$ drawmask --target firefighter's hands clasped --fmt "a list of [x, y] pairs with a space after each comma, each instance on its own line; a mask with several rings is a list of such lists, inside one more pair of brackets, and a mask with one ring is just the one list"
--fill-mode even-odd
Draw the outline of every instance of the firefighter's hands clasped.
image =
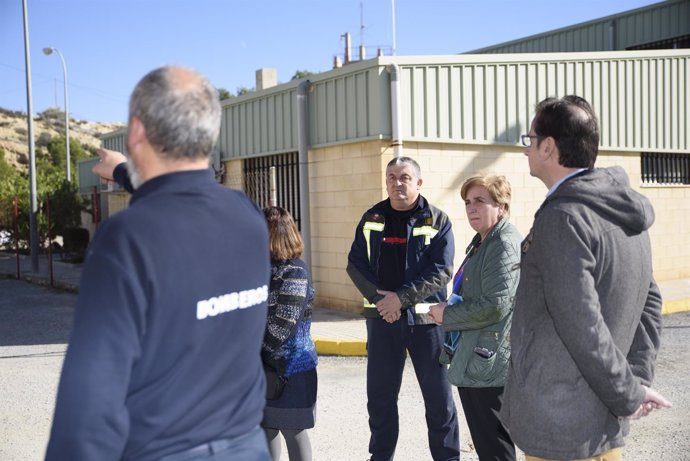
[[395, 292], [382, 290], [376, 290], [380, 294], [385, 296], [375, 304], [379, 313], [384, 320], [389, 323], [392, 323], [400, 319], [401, 315], [402, 304], [398, 296]]

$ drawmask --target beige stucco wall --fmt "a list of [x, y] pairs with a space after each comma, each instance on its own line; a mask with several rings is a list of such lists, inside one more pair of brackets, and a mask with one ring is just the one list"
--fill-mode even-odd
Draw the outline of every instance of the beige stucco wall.
[[[312, 271], [319, 305], [357, 312], [361, 307], [361, 297], [346, 274], [347, 256], [354, 234], [355, 227], [363, 212], [375, 203], [386, 197], [384, 177], [385, 165], [393, 156], [393, 151], [384, 142], [373, 141], [311, 150], [309, 155], [312, 247]], [[459, 191], [462, 182], [474, 173], [481, 172], [505, 175], [513, 187], [513, 199], [511, 207], [511, 220], [524, 235], [529, 231], [535, 212], [545, 197], [546, 189], [542, 182], [530, 176], [527, 160], [521, 148], [506, 146], [406, 143], [402, 154], [416, 159], [421, 166], [423, 179], [422, 194], [433, 204], [444, 210], [450, 217], [453, 223], [456, 246], [455, 266], [461, 261], [465, 248], [474, 234], [467, 222]], [[622, 165], [628, 172], [633, 187], [650, 198], [655, 208], [656, 221], [650, 232], [652, 242], [655, 276], [659, 281], [690, 277], [690, 231], [682, 224], [690, 210], [690, 187], [642, 187], [640, 177], [640, 153], [601, 152], [596, 166]]]

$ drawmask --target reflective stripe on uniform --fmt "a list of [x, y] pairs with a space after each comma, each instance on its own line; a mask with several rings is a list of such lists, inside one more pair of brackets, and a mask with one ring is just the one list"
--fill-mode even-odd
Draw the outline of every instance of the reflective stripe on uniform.
[[384, 223], [370, 222], [369, 221], [364, 223], [363, 229], [363, 233], [367, 244], [367, 256], [370, 263], [371, 261], [370, 235], [371, 231], [382, 232], [384, 228]]
[[[384, 223], [381, 223], [368, 221], [363, 224], [363, 231], [364, 237], [366, 241], [367, 247], [367, 256], [370, 263], [371, 261], [371, 248], [370, 237], [371, 231], [382, 232], [384, 228]], [[375, 304], [368, 303], [368, 299], [364, 298], [364, 308], [376, 308]]]
[[437, 236], [438, 230], [430, 226], [423, 226], [421, 227], [417, 227], [413, 228], [413, 232], [412, 233], [414, 237], [421, 236], [425, 236], [425, 242], [424, 240], [425, 245], [429, 245], [431, 243], [431, 239]]
[[[428, 314], [430, 310], [430, 307], [436, 304], [437, 303], [419, 303], [414, 306], [416, 315], [417, 314]], [[374, 304], [369, 303], [367, 299], [365, 297], [364, 299], [364, 308], [376, 308], [376, 305]]]
[[434, 305], [436, 303], [419, 303], [414, 306], [416, 315], [417, 314], [428, 314], [430, 310], [430, 307]]

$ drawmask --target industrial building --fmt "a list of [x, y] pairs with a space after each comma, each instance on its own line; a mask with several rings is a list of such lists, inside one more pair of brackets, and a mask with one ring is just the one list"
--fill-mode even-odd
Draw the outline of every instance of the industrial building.
[[[421, 193], [452, 218], [456, 242], [456, 264], [462, 260], [462, 250], [474, 235], [465, 218], [459, 187], [473, 173], [488, 172], [505, 175], [514, 187], [511, 220], [524, 235], [529, 231], [535, 212], [547, 193], [541, 181], [531, 177], [518, 135], [528, 132], [535, 104], [546, 97], [578, 94], [591, 102], [599, 117], [601, 136], [598, 166], [623, 165], [634, 187], [650, 198], [656, 210], [656, 221], [650, 232], [656, 279], [667, 280], [690, 277], [690, 230], [683, 223], [690, 210], [690, 48], [690, 0], [669, 1], [464, 54], [443, 56], [380, 56], [370, 59], [344, 62], [342, 66], [303, 80], [279, 84], [272, 69], [257, 70], [257, 91], [224, 102], [221, 133], [214, 165], [220, 183], [243, 190], [261, 206], [275, 203], [290, 210], [297, 219], [308, 247], [305, 257], [311, 265], [318, 305], [353, 311], [360, 309], [363, 300], [346, 275], [347, 256], [358, 220], [368, 207], [386, 197], [385, 166], [394, 155], [412, 156], [421, 164], [424, 182]], [[126, 206], [127, 194], [114, 190], [99, 197], [104, 216]], [[90, 170], [92, 160], [80, 163], [79, 178], [83, 193], [101, 192]], [[104, 137], [103, 147], [126, 152], [124, 129]]]

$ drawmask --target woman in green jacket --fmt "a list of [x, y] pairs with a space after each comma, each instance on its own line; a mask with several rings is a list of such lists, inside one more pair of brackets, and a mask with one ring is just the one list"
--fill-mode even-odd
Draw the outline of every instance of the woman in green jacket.
[[461, 196], [464, 201], [469, 224], [477, 232], [467, 249], [466, 256], [453, 280], [453, 293], [447, 302], [432, 306], [430, 316], [446, 330], [446, 343], [440, 359], [442, 363], [449, 364], [448, 380], [457, 387], [474, 446], [481, 460], [516, 460], [515, 447], [509, 435], [498, 419], [506, 373], [510, 357], [509, 337], [515, 293], [519, 277], [520, 243], [522, 239], [518, 231], [508, 220], [511, 196], [511, 184], [502, 176], [477, 175], [467, 179], [461, 189]]

